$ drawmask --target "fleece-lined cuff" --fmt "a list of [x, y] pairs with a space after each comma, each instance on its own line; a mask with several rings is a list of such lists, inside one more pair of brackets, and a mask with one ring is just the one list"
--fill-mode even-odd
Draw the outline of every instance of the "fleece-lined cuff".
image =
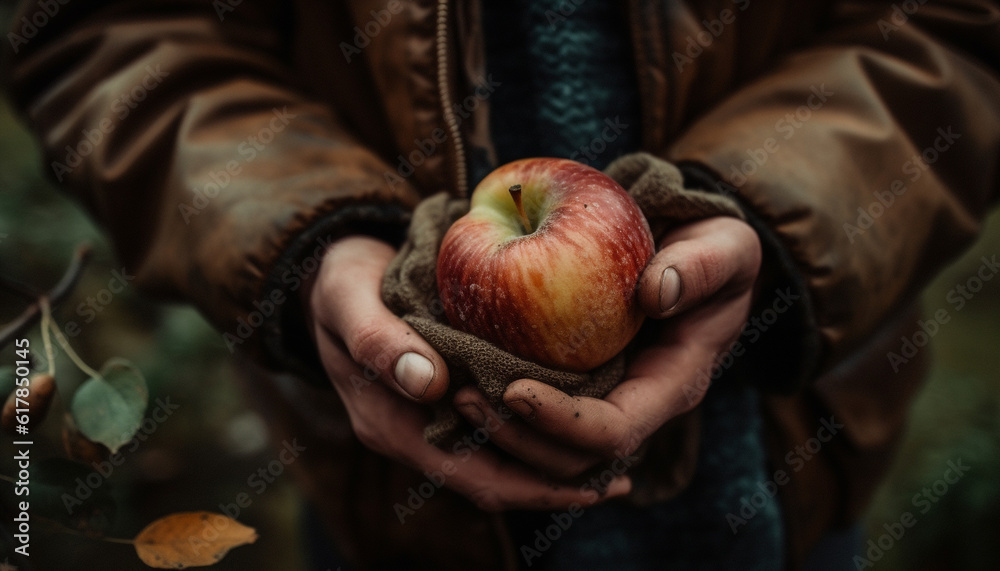
[[747, 221], [757, 233], [761, 242], [763, 258], [757, 287], [747, 324], [739, 340], [747, 352], [733, 360], [733, 370], [753, 372], [740, 377], [752, 379], [761, 389], [789, 394], [802, 384], [816, 378], [821, 360], [821, 339], [810, 294], [804, 280], [790, 255], [775, 234], [746, 203], [735, 188], [727, 183], [710, 169], [698, 163], [687, 162], [677, 164], [684, 177], [685, 187], [723, 194], [735, 200], [743, 210]]
[[287, 371], [318, 387], [332, 388], [321, 363], [315, 344], [307, 330], [303, 307], [299, 301], [300, 290], [306, 279], [312, 277], [318, 269], [324, 253], [329, 245], [342, 237], [360, 234], [375, 237], [397, 246], [403, 242], [411, 213], [402, 207], [393, 205], [351, 205], [322, 218], [297, 236], [275, 265], [263, 287], [264, 297], [268, 297], [272, 292], [281, 292], [285, 300], [263, 324], [264, 364], [272, 370]]

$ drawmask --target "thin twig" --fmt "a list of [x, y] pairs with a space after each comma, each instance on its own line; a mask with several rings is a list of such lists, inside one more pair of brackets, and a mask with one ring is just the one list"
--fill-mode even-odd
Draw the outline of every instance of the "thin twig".
[[88, 366], [77, 354], [63, 335], [61, 331], [54, 321], [49, 321], [49, 328], [59, 344], [68, 357], [74, 362], [78, 368], [90, 377], [101, 378], [101, 374]]
[[[91, 249], [89, 244], [82, 244], [76, 248], [72, 260], [58, 283], [45, 295], [53, 307], [62, 302], [70, 293], [80, 277], [85, 266], [91, 255]], [[41, 317], [41, 307], [37, 301], [26, 308], [18, 318], [0, 329], [0, 349], [6, 346], [36, 323]]]
[[55, 377], [55, 366], [54, 353], [50, 336], [50, 328], [53, 324], [51, 316], [51, 309], [49, 301], [45, 295], [39, 299], [39, 303], [42, 309], [42, 316], [41, 329], [44, 349], [48, 363], [48, 376]]
[[55, 531], [87, 538], [94, 540], [102, 541], [114, 543], [134, 545], [135, 541], [131, 539], [92, 535], [79, 530], [68, 527], [58, 521], [42, 516], [32, 516], [52, 527]]

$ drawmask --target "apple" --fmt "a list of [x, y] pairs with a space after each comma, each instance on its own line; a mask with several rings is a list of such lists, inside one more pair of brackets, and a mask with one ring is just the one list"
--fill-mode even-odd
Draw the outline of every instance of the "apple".
[[442, 240], [436, 269], [438, 289], [449, 325], [486, 340], [523, 359], [565, 371], [586, 372], [606, 362], [622, 350], [636, 334], [644, 319], [636, 298], [636, 285], [655, 249], [649, 225], [636, 203], [618, 183], [598, 170], [574, 161], [554, 158], [528, 158], [503, 165], [485, 177], [472, 193], [470, 211], [451, 226]]

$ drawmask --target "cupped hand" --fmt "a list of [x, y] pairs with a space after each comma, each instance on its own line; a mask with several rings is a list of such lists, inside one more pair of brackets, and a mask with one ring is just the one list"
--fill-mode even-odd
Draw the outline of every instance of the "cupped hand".
[[[490, 511], [509, 509], [563, 509], [573, 504], [589, 505], [600, 499], [595, 490], [555, 483], [522, 463], [484, 447], [464, 447], [461, 453], [447, 452], [425, 442], [422, 430], [430, 419], [428, 407], [421, 405], [441, 398], [448, 388], [448, 372], [444, 361], [419, 334], [385, 307], [380, 296], [382, 277], [396, 250], [382, 241], [362, 236], [349, 236], [330, 245], [316, 275], [302, 293], [308, 322], [325, 370], [343, 402], [356, 436], [369, 448], [420, 471], [447, 474], [444, 485], [468, 497], [480, 507]], [[623, 476], [609, 486], [604, 499], [627, 493], [631, 482]]]
[[[602, 399], [573, 397], [547, 384], [527, 378], [513, 382], [505, 392], [503, 402], [520, 416], [507, 421], [493, 435], [493, 442], [514, 456], [554, 477], [565, 479], [578, 476], [598, 464], [615, 458], [626, 459], [653, 433], [671, 419], [694, 408], [701, 401], [717, 360], [738, 339], [748, 314], [761, 259], [760, 239], [749, 225], [735, 218], [715, 217], [682, 226], [667, 234], [641, 277], [636, 295], [644, 312], [651, 318], [664, 320], [655, 343], [641, 350], [628, 365], [624, 381]], [[457, 392], [454, 403], [472, 423], [495, 422], [498, 416], [479, 391], [468, 387]]]

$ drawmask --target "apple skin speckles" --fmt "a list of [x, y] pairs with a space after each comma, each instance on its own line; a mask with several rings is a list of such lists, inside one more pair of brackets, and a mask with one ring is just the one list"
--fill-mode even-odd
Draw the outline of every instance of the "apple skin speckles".
[[[449, 324], [484, 339], [522, 358], [558, 369], [579, 372], [591, 370], [618, 354], [637, 333], [643, 319], [634, 293], [639, 279], [655, 248], [647, 221], [633, 200], [620, 185], [596, 169], [565, 159], [539, 158], [516, 161], [498, 168], [479, 184], [472, 195], [470, 211], [449, 229], [442, 242], [437, 268], [437, 284]], [[521, 184], [523, 206], [535, 228], [526, 235], [508, 188]]]

